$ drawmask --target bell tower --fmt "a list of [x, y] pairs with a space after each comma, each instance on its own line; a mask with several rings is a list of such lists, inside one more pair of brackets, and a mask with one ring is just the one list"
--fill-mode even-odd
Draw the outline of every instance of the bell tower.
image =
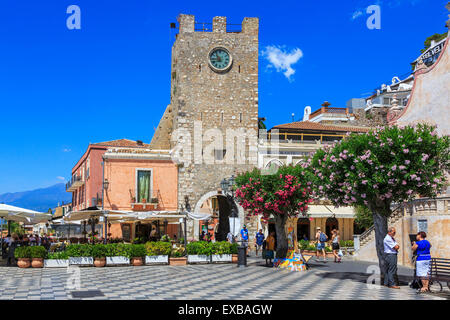
[[258, 42], [259, 18], [244, 18], [242, 25], [228, 25], [226, 17], [214, 17], [212, 23], [197, 23], [194, 16], [182, 14], [178, 16], [179, 31], [172, 49], [171, 88], [171, 102], [168, 106], [152, 141], [152, 147], [156, 149], [168, 148], [175, 150], [181, 147], [184, 160], [179, 162], [178, 198], [179, 208], [189, 206], [192, 212], [198, 201], [204, 195], [218, 189], [220, 181], [224, 178], [254, 168], [257, 162], [258, 100]]

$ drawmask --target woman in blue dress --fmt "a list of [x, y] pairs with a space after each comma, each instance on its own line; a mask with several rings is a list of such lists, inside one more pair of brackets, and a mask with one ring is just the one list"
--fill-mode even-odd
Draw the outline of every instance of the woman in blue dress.
[[426, 239], [427, 235], [424, 231], [418, 233], [416, 237], [417, 241], [413, 242], [412, 250], [416, 252], [417, 256], [416, 265], [416, 275], [421, 279], [423, 286], [419, 292], [424, 292], [429, 291], [429, 282], [430, 268], [431, 256], [430, 252], [431, 246], [430, 242]]

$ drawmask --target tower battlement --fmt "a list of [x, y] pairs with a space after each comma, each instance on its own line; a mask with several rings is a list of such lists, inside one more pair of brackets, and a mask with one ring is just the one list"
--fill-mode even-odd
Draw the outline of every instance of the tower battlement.
[[[227, 18], [222, 16], [218, 16], [214, 17], [212, 23], [207, 23], [195, 22], [195, 15], [180, 14], [177, 19], [179, 24], [179, 32], [182, 33], [205, 32], [222, 33], [242, 33], [250, 35], [258, 35], [259, 29], [259, 18], [253, 18], [247, 17], [243, 19], [242, 24], [238, 25], [230, 24], [227, 24]], [[237, 31], [237, 26], [241, 27], [240, 31]]]

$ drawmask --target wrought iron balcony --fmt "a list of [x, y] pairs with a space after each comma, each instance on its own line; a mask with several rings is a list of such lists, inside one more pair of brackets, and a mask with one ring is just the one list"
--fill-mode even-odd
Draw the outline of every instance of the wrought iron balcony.
[[66, 191], [69, 192], [73, 192], [77, 190], [80, 187], [84, 185], [84, 181], [81, 176], [82, 175], [74, 175], [71, 180], [67, 183], [66, 184]]

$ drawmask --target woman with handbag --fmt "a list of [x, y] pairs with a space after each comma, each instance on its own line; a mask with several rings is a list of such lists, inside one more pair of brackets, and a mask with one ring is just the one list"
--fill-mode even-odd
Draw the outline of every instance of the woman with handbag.
[[334, 262], [336, 263], [340, 263], [341, 261], [341, 256], [339, 255], [340, 247], [339, 243], [340, 239], [339, 232], [337, 229], [333, 229], [332, 232], [332, 247], [334, 258]]
[[416, 273], [417, 277], [421, 279], [422, 283], [422, 287], [419, 292], [429, 292], [429, 283], [430, 267], [431, 257], [430, 250], [432, 246], [428, 240], [425, 240], [427, 236], [423, 231], [418, 233], [416, 237], [417, 241], [413, 242], [412, 250], [416, 252], [417, 256], [416, 263]]

